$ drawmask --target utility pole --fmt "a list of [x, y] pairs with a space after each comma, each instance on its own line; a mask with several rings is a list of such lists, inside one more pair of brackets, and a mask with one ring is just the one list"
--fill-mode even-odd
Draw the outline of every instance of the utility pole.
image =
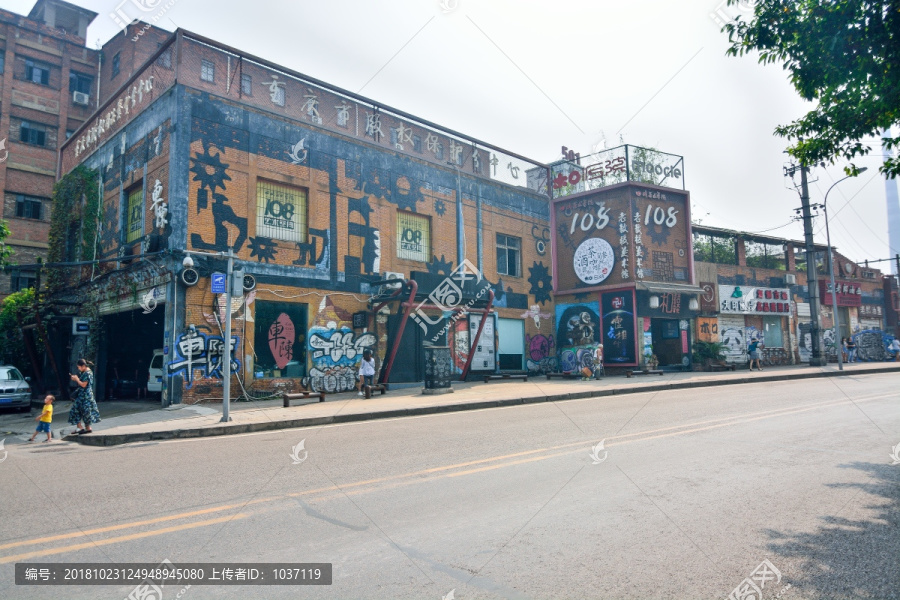
[[811, 351], [810, 366], [825, 366], [827, 362], [827, 357], [823, 355], [820, 343], [820, 314], [819, 290], [817, 274], [816, 257], [813, 235], [812, 218], [808, 185], [808, 167], [792, 165], [785, 168], [785, 174], [791, 177], [799, 170], [801, 177], [800, 193], [801, 201], [801, 211], [804, 227], [806, 257], [807, 263], [807, 279], [811, 326]]
[[234, 255], [233, 250], [230, 246], [227, 253], [226, 292], [224, 295], [226, 304], [225, 317], [226, 326], [225, 326], [223, 362], [222, 368], [223, 376], [223, 414], [220, 422], [229, 422], [231, 419], [229, 412], [230, 404], [231, 363], [232, 357], [231, 340], [232, 336], [232, 300], [233, 282], [232, 280], [234, 271], [233, 266]]

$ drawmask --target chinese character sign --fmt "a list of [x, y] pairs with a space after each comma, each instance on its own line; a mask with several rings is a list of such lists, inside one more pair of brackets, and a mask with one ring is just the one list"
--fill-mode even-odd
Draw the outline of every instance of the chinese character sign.
[[604, 346], [604, 361], [609, 364], [624, 365], [631, 365], [636, 364], [636, 333], [634, 309], [634, 294], [632, 290], [621, 290], [602, 294], [601, 301], [602, 323], [602, 342]]
[[555, 268], [557, 293], [601, 286], [632, 284], [636, 281], [680, 282], [691, 283], [691, 245], [688, 234], [689, 226], [687, 194], [677, 191], [649, 189], [637, 185], [627, 184], [614, 188], [562, 197], [553, 201], [552, 226], [556, 239]]
[[[196, 370], [200, 371], [205, 378], [222, 378], [222, 359], [225, 353], [225, 345], [222, 337], [210, 336], [192, 329], [182, 334], [177, 342], [174, 359], [167, 366], [167, 371], [170, 376], [181, 373], [187, 384], [187, 388], [191, 388]], [[238, 336], [232, 336], [231, 343], [231, 372], [237, 372], [240, 367], [240, 363], [235, 357], [238, 340]]]
[[730, 314], [766, 314], [786, 316], [791, 315], [791, 297], [789, 289], [775, 288], [765, 288], [749, 286], [739, 286], [719, 285], [719, 312]]

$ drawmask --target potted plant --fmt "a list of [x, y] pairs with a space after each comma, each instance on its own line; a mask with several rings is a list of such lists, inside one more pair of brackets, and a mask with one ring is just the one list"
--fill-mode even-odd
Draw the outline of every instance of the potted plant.
[[725, 359], [724, 352], [725, 348], [724, 344], [717, 342], [712, 342], [696, 341], [693, 345], [693, 351], [692, 356], [695, 364], [702, 364], [705, 370], [711, 370], [711, 364], [720, 362]]

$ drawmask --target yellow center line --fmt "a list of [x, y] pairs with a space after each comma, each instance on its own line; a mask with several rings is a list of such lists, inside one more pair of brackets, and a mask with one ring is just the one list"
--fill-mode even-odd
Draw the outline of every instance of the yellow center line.
[[71, 552], [117, 543], [135, 540], [154, 536], [227, 522], [234, 520], [245, 518], [250, 515], [243, 513], [239, 513], [231, 516], [173, 526], [151, 531], [136, 533], [100, 540], [30, 552], [11, 556], [0, 557], [0, 563], [7, 563], [21, 561], [29, 559], [67, 552]]
[[[539, 461], [582, 452], [587, 441], [580, 441], [571, 443], [426, 469], [413, 472], [302, 491], [274, 497], [256, 499], [243, 503], [226, 505], [147, 520], [5, 544], [0, 549], [45, 543], [71, 538], [187, 518], [199, 515], [285, 499], [334, 492], [339, 494], [327, 494], [313, 499], [318, 500], [382, 490], [411, 484], [467, 475]], [[749, 413], [644, 431], [607, 438], [610, 442], [605, 445], [609, 447], [703, 431], [851, 403], [845, 399]], [[190, 523], [152, 531], [48, 550], [51, 554], [134, 539], [227, 521], [232, 517], [224, 517], [219, 519]], [[31, 556], [41, 556], [42, 550], [11, 557], [0, 557], [0, 563], [9, 562]], [[855, 399], [860, 402], [892, 397], [892, 393]], [[572, 448], [578, 449], [550, 454], [540, 454]], [[477, 465], [482, 465], [472, 469], [457, 470]], [[241, 518], [249, 515], [241, 514]]]

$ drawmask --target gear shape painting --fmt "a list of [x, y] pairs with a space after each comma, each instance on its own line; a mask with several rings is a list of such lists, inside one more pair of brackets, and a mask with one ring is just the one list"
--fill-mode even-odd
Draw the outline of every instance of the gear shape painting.
[[432, 262], [428, 263], [427, 266], [429, 273], [436, 275], [448, 275], [452, 272], [453, 266], [452, 262], [445, 260], [445, 257], [442, 253], [441, 260], [434, 256]]
[[653, 243], [658, 246], [663, 246], [667, 243], [671, 230], [671, 229], [663, 225], [652, 224], [647, 225], [645, 231], [650, 237]]
[[446, 213], [446, 208], [445, 203], [441, 200], [434, 200], [434, 210], [437, 215], [442, 216]]
[[552, 285], [552, 278], [548, 269], [541, 263], [535, 262], [533, 267], [529, 268], [530, 275], [528, 280], [531, 285], [529, 293], [534, 295], [536, 302], [542, 304], [550, 300], [550, 292]]

